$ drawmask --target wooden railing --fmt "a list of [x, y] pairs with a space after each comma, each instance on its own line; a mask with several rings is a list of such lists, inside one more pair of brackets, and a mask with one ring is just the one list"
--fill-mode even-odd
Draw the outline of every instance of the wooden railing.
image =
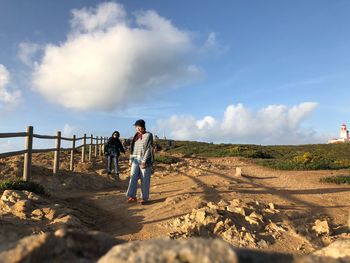
[[[31, 179], [32, 157], [32, 153], [39, 153], [54, 152], [53, 176], [59, 172], [60, 158], [60, 153], [63, 151], [70, 151], [70, 171], [74, 171], [74, 155], [77, 149], [81, 149], [81, 162], [86, 162], [86, 150], [88, 145], [88, 160], [92, 160], [93, 150], [94, 145], [94, 157], [102, 156], [107, 137], [95, 137], [91, 134], [88, 138], [85, 133], [82, 137], [77, 138], [74, 134], [72, 138], [66, 137], [62, 137], [59, 130], [55, 136], [35, 134], [32, 126], [28, 126], [26, 132], [10, 133], [0, 133], [0, 138], [8, 138], [25, 137], [25, 148], [24, 150], [8, 152], [4, 153], [0, 153], [0, 159], [13, 156], [24, 155], [23, 180], [28, 181]], [[55, 148], [41, 149], [33, 149], [33, 142], [34, 138], [41, 139], [46, 139], [55, 140]], [[61, 148], [61, 141], [71, 141], [71, 148]], [[82, 141], [82, 144], [80, 146], [76, 146], [77, 141]], [[89, 139], [89, 143], [87, 145], [87, 139]]]

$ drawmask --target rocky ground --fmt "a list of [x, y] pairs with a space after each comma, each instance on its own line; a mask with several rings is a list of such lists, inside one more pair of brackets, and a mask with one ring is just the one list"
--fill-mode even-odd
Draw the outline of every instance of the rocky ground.
[[[180, 162], [173, 164], [157, 164], [152, 178], [151, 193], [151, 202], [146, 206], [126, 203], [125, 196], [128, 180], [129, 169], [126, 158], [121, 159], [121, 175], [122, 181], [117, 184], [112, 177], [105, 173], [105, 159], [97, 158], [90, 162], [80, 163], [77, 155], [77, 165], [74, 172], [67, 172], [69, 156], [63, 154], [60, 175], [52, 176], [52, 156], [45, 154], [39, 154], [34, 157], [33, 180], [42, 184], [50, 195], [40, 196], [24, 191], [1, 191], [0, 212], [0, 261], [7, 257], [12, 260], [2, 262], [21, 262], [12, 255], [19, 254], [18, 258], [28, 258], [26, 262], [43, 261], [48, 260], [40, 254], [57, 242], [57, 248], [45, 255], [57, 257], [57, 262], [82, 258], [88, 262], [95, 262], [101, 258], [101, 262], [148, 262], [197, 262], [194, 254], [191, 258], [187, 251], [197, 251], [205, 258], [208, 252], [207, 262], [236, 262], [242, 262], [246, 254], [244, 249], [259, 249], [250, 253], [267, 260], [250, 262], [267, 262], [276, 255], [287, 262], [301, 260], [298, 256], [306, 255], [323, 248], [338, 240], [342, 241], [342, 251], [349, 251], [349, 186], [326, 185], [319, 182], [320, 178], [333, 174], [340, 174], [345, 171], [304, 171], [292, 172], [271, 170], [257, 166], [245, 159], [235, 158], [180, 158]], [[22, 157], [0, 159], [0, 178], [21, 177]], [[139, 261], [145, 248], [159, 246], [160, 242], [168, 253], [157, 253], [158, 249], [154, 249], [154, 261]], [[312, 260], [320, 256], [329, 256], [328, 252], [316, 252]], [[236, 176], [236, 167], [242, 167], [242, 176]], [[221, 261], [214, 257], [215, 253], [223, 253]], [[91, 240], [83, 245], [78, 245], [78, 240]], [[117, 244], [104, 258], [100, 257]], [[330, 247], [333, 257], [336, 249]], [[145, 243], [127, 241], [145, 241], [153, 239]], [[320, 262], [318, 261], [299, 261], [303, 262]], [[88, 231], [101, 231], [107, 233], [93, 232]]]

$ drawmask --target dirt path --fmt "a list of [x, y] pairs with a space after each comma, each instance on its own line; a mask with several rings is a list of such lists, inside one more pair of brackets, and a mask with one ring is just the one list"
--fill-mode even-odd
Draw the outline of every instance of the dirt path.
[[[158, 165], [152, 178], [151, 187], [151, 194], [152, 202], [146, 206], [126, 203], [125, 194], [127, 188], [129, 171], [125, 159], [121, 164], [122, 182], [113, 188], [92, 193], [77, 193], [66, 195], [62, 197], [78, 209], [83, 210], [89, 221], [94, 223], [96, 229], [109, 233], [125, 240], [142, 240], [165, 236], [170, 232], [166, 222], [176, 217], [191, 212], [192, 208], [197, 208], [204, 202], [226, 200], [237, 198], [247, 201], [255, 200], [275, 203], [279, 209], [290, 215], [290, 224], [304, 224], [309, 223], [317, 216], [327, 217], [333, 225], [341, 226], [335, 231], [342, 232], [347, 225], [350, 195], [350, 186], [325, 185], [319, 182], [320, 177], [328, 176], [331, 172], [327, 171], [296, 172], [276, 171], [264, 168], [238, 158], [212, 158], [208, 160], [187, 159], [180, 165], [174, 166]], [[314, 246], [301, 234], [294, 235], [288, 244], [283, 239], [269, 249], [295, 253], [296, 246], [301, 243], [309, 244], [305, 252], [312, 250]], [[244, 176], [238, 178], [234, 175], [236, 166], [242, 166]], [[342, 170], [333, 173], [341, 174]]]

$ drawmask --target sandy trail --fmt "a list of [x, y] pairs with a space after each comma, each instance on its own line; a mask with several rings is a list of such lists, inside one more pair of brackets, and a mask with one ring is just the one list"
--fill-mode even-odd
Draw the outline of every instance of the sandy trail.
[[[314, 216], [323, 216], [329, 218], [333, 225], [340, 225], [338, 231], [344, 231], [348, 217], [350, 194], [350, 186], [342, 186], [323, 184], [319, 182], [320, 178], [331, 174], [342, 174], [344, 171], [277, 171], [258, 166], [240, 158], [211, 158], [207, 160], [197, 160], [189, 166], [190, 159], [186, 159], [187, 165], [182, 171], [175, 169], [170, 171], [162, 165], [156, 168], [157, 173], [151, 179], [151, 195], [152, 201], [149, 205], [143, 206], [137, 203], [133, 204], [126, 203], [125, 192], [127, 188], [129, 169], [125, 159], [121, 163], [121, 174], [122, 182], [114, 187], [102, 191], [66, 194], [63, 198], [73, 206], [84, 212], [88, 220], [94, 223], [94, 227], [98, 230], [106, 232], [125, 240], [143, 240], [166, 236], [169, 231], [166, 223], [173, 218], [191, 212], [192, 208], [197, 208], [201, 203], [210, 201], [217, 202], [222, 199], [227, 200], [234, 198], [239, 198], [245, 201], [255, 200], [275, 203], [279, 209], [291, 215], [291, 224], [301, 224], [313, 222]], [[310, 242], [301, 235], [296, 235], [294, 240], [288, 240], [289, 246], [285, 245], [283, 240], [270, 248], [272, 250], [279, 250], [287, 252], [295, 252], [295, 247], [302, 242], [306, 243]], [[238, 178], [234, 176], [236, 166], [241, 166], [243, 170], [243, 176]], [[312, 250], [313, 245], [309, 245], [305, 252]]]

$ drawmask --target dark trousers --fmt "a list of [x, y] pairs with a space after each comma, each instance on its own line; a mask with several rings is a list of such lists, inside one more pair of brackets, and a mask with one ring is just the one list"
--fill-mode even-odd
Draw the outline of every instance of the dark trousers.
[[111, 173], [112, 169], [112, 162], [114, 165], [114, 171], [116, 179], [119, 179], [118, 162], [118, 155], [114, 154], [111, 154], [107, 156], [107, 172], [110, 173]]

